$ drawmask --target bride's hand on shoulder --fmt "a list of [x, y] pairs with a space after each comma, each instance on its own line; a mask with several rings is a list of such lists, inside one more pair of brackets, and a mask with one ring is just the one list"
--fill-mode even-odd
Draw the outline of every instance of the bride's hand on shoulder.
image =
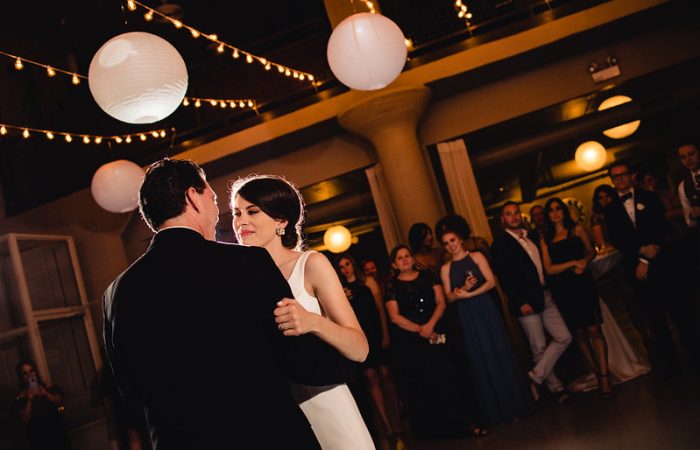
[[317, 320], [320, 316], [316, 314], [309, 312], [300, 304], [295, 299], [285, 298], [279, 301], [274, 311], [275, 321], [278, 325], [278, 329], [286, 336], [296, 336], [305, 334], [315, 329]]

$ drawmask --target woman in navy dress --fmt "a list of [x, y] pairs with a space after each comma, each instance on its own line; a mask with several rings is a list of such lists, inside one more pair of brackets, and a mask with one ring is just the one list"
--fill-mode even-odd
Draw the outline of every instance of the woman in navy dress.
[[560, 198], [551, 198], [545, 205], [546, 215], [544, 229], [544, 237], [540, 243], [542, 257], [552, 296], [569, 328], [573, 333], [578, 347], [590, 368], [595, 372], [598, 378], [602, 398], [607, 399], [612, 396], [611, 384], [609, 378], [607, 344], [601, 328], [602, 318], [598, 293], [588, 266], [595, 253], [589, 236], [582, 226], [573, 222], [567, 207]]
[[491, 424], [505, 422], [532, 414], [534, 410], [533, 401], [509, 340], [501, 314], [498, 310], [490, 292], [495, 286], [494, 276], [485, 256], [478, 252], [467, 252], [462, 244], [470, 231], [465, 219], [460, 226], [438, 228], [438, 238], [453, 259], [441, 267], [441, 277], [448, 302], [456, 302], [458, 316], [464, 341], [464, 347], [484, 423]]

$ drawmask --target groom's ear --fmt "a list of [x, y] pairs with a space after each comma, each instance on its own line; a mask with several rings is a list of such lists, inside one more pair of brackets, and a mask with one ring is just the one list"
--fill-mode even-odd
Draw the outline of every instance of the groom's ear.
[[185, 196], [185, 202], [186, 206], [190, 206], [197, 212], [199, 212], [201, 206], [199, 202], [200, 200], [197, 191], [193, 186], [187, 189]]

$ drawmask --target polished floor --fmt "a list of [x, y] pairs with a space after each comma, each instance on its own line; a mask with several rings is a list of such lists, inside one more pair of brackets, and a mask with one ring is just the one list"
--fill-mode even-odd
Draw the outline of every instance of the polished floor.
[[454, 450], [458, 449], [519, 450], [586, 450], [590, 449], [603, 450], [633, 449], [638, 450], [700, 450], [700, 377], [696, 374], [687, 374], [669, 381], [658, 381], [650, 374], [616, 387], [616, 395], [612, 400], [602, 401], [596, 392], [581, 394], [571, 404], [559, 405], [550, 400], [543, 399], [535, 415], [518, 421], [493, 427], [488, 437], [445, 440], [433, 440], [417, 441], [407, 438], [405, 447], [409, 450]]

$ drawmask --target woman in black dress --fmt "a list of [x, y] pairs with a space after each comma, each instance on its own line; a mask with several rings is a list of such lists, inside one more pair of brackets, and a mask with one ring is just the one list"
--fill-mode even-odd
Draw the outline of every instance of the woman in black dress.
[[[373, 402], [385, 428], [387, 437], [391, 438], [402, 432], [398, 418], [399, 411], [398, 400], [393, 380], [389, 371], [386, 350], [390, 344], [387, 322], [380, 288], [376, 280], [361, 273], [353, 257], [348, 254], [341, 254], [337, 259], [336, 265], [347, 297], [367, 338], [369, 346], [369, 355], [362, 365], [364, 376], [370, 391]], [[393, 410], [393, 414], [388, 413]]]
[[595, 253], [589, 236], [582, 226], [573, 222], [568, 209], [560, 198], [551, 198], [545, 205], [546, 215], [544, 229], [544, 239], [539, 243], [551, 293], [569, 329], [573, 331], [576, 342], [588, 365], [598, 376], [601, 397], [605, 399], [612, 397], [611, 384], [609, 378], [607, 344], [601, 328], [602, 318], [597, 290], [588, 266]]
[[414, 432], [419, 435], [473, 434], [479, 436], [486, 434], [484, 429], [473, 424], [468, 410], [470, 406], [464, 382], [460, 377], [449, 347], [451, 337], [445, 335], [441, 319], [445, 310], [445, 296], [440, 282], [432, 271], [417, 269], [410, 249], [403, 244], [392, 249], [390, 260], [397, 273], [387, 284], [385, 302], [391, 324], [392, 351], [397, 363], [399, 379], [405, 395], [407, 409]]
[[16, 367], [16, 372], [20, 390], [16, 398], [16, 405], [20, 419], [27, 424], [27, 433], [30, 450], [68, 450], [70, 446], [67, 430], [63, 415], [63, 392], [58, 386], [45, 384], [38, 373], [36, 364], [32, 360], [26, 359], [19, 362]]

